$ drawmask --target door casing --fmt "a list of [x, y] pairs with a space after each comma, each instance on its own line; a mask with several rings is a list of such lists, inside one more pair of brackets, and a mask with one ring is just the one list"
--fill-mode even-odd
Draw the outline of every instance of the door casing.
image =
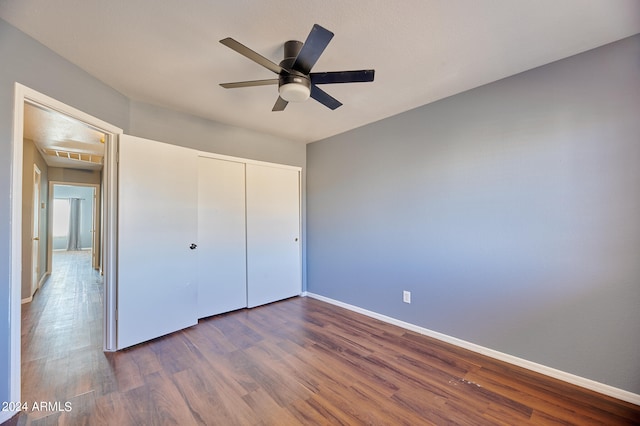
[[14, 86], [14, 103], [11, 172], [11, 219], [10, 242], [11, 257], [10, 268], [10, 302], [9, 306], [10, 330], [10, 360], [9, 397], [11, 401], [19, 401], [21, 397], [21, 357], [20, 353], [21, 339], [21, 283], [22, 275], [21, 260], [22, 241], [21, 234], [22, 225], [23, 145], [24, 107], [25, 102], [56, 111], [81, 121], [105, 134], [105, 163], [103, 167], [105, 203], [108, 207], [105, 211], [105, 231], [104, 248], [105, 252], [104, 283], [104, 326], [103, 347], [105, 351], [115, 351], [115, 314], [116, 308], [115, 263], [117, 218], [116, 214], [117, 198], [117, 140], [123, 130], [99, 119], [21, 84], [16, 82]]
[[40, 228], [41, 190], [41, 172], [37, 165], [33, 163], [33, 202], [31, 219], [32, 255], [31, 287], [30, 291], [32, 298], [39, 286], [40, 258]]

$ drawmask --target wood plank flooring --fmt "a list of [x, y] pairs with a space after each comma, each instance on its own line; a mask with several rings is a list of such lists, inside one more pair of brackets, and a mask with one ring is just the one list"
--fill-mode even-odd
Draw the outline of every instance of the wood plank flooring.
[[[243, 310], [202, 320], [193, 327], [117, 353], [102, 353], [102, 286], [100, 277], [91, 268], [87, 253], [57, 254], [53, 275], [30, 304], [23, 305], [22, 368], [23, 399], [30, 407], [10, 422], [21, 425], [167, 425], [307, 425], [365, 424], [380, 425], [640, 425], [640, 407], [626, 403], [475, 354], [447, 344], [310, 298], [295, 298], [249, 310]], [[32, 409], [41, 402], [50, 403], [43, 409]]]

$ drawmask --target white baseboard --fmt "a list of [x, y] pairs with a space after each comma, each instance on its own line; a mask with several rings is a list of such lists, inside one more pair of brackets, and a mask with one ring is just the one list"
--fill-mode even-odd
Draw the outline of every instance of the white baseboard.
[[43, 285], [46, 281], [50, 275], [52, 273], [49, 271], [47, 271], [41, 278], [39, 281], [38, 285], [38, 289], [42, 288]]
[[474, 352], [517, 366], [560, 380], [612, 397], [635, 404], [640, 406], [640, 395], [592, 380], [543, 365], [491, 349], [428, 329], [349, 304], [309, 292], [303, 292], [303, 296], [311, 297], [379, 320], [388, 323], [401, 327]]
[[21, 304], [24, 304], [32, 302], [35, 294], [43, 285], [46, 281], [50, 275], [50, 272], [47, 271], [40, 279], [37, 285], [36, 291], [32, 295], [27, 298], [21, 299]]

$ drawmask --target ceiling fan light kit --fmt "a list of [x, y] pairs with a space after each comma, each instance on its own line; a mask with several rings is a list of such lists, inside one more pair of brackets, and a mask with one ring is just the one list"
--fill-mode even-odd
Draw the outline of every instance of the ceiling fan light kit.
[[345, 71], [312, 73], [311, 70], [335, 34], [316, 24], [315, 24], [304, 43], [294, 40], [287, 41], [284, 45], [284, 58], [280, 63], [276, 64], [231, 38], [225, 38], [219, 42], [277, 74], [277, 79], [247, 81], [221, 84], [224, 88], [250, 87], [274, 84], [278, 84], [279, 97], [271, 111], [283, 111], [289, 102], [303, 102], [310, 97], [334, 110], [343, 104], [316, 86], [320, 84], [327, 84], [361, 82], [369, 82], [374, 80], [374, 70]]
[[292, 77], [293, 81], [288, 83], [280, 84], [279, 89], [279, 96], [283, 99], [288, 102], [301, 102], [307, 100], [310, 96], [311, 91], [310, 86], [310, 82], [306, 80], [299, 77]]

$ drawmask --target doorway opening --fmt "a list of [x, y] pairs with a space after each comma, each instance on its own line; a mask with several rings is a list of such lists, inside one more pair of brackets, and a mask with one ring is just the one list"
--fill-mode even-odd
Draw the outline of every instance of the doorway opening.
[[86, 251], [88, 255], [81, 258], [87, 258], [92, 268], [101, 271], [101, 243], [102, 237], [99, 231], [102, 218], [100, 214], [100, 186], [93, 184], [72, 184], [49, 181], [49, 188], [50, 199], [49, 204], [51, 212], [50, 219], [50, 230], [48, 239], [50, 243], [48, 253], [48, 264], [54, 266], [53, 254], [65, 251]]
[[[99, 214], [101, 220], [92, 222], [93, 244], [88, 252], [103, 275], [99, 280], [104, 283], [99, 299], [104, 316], [98, 328], [101, 332], [97, 338], [105, 351], [114, 351], [116, 346], [115, 309], [116, 250], [117, 174], [116, 154], [118, 137], [123, 133], [121, 129], [20, 84], [16, 83], [15, 88], [12, 151], [11, 245], [10, 322], [10, 396], [12, 400], [21, 400], [21, 337], [22, 333], [21, 304], [25, 290], [24, 275], [28, 275], [27, 282], [31, 285], [31, 276], [35, 269], [30, 259], [27, 269], [23, 267], [24, 253], [32, 253], [33, 237], [24, 238], [24, 222], [29, 220], [29, 231], [33, 231], [33, 218], [24, 211], [26, 206], [39, 220], [38, 248], [40, 263], [38, 275], [42, 281], [52, 268], [52, 191], [48, 191], [47, 182], [77, 183], [86, 184], [87, 169], [92, 170], [99, 180], [89, 182], [92, 188], [99, 188], [99, 195], [92, 198], [94, 217]], [[58, 137], [56, 146], [38, 145], [26, 138], [27, 113], [38, 111], [71, 124], [72, 129], [84, 128], [87, 132], [100, 133], [103, 154], [99, 157], [78, 148], [79, 140], [72, 134]], [[36, 164], [40, 172], [40, 202], [35, 202], [35, 196], [24, 198], [24, 188], [34, 189], [33, 180], [22, 177], [27, 164]], [[71, 163], [82, 164], [87, 167], [70, 167]], [[42, 241], [44, 235], [48, 235], [46, 243]], [[22, 250], [28, 240], [28, 250]], [[44, 158], [53, 161], [52, 167]], [[64, 166], [55, 161], [67, 162]], [[42, 271], [46, 263], [46, 274]]]

